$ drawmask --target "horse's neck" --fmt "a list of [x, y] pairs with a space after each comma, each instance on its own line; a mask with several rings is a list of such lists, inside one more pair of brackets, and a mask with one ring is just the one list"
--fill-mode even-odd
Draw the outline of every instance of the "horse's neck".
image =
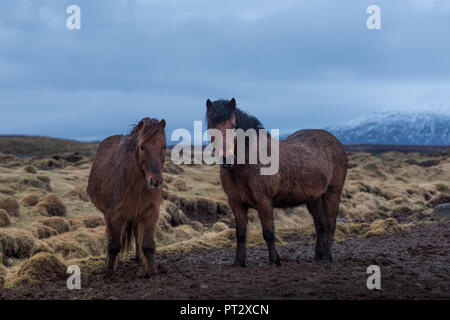
[[[261, 154], [260, 147], [260, 146], [263, 142], [260, 140], [263, 139], [259, 133], [256, 140], [252, 146], [252, 142], [246, 140], [245, 145], [245, 154], [246, 162], [247, 162], [251, 153], [257, 154], [258, 158], [258, 164], [259, 162], [259, 155]], [[273, 140], [274, 140], [270, 135], [266, 135], [265, 140], [266, 138], [266, 143], [262, 145], [262, 146], [266, 148], [266, 150], [262, 150], [265, 156], [267, 156], [271, 154]], [[249, 149], [251, 148], [252, 150]]]
[[139, 170], [139, 169], [136, 157], [136, 153], [130, 145], [124, 144], [122, 149], [120, 151], [119, 169], [121, 178], [128, 183], [136, 186], [140, 184], [144, 184], [145, 186], [145, 182]]

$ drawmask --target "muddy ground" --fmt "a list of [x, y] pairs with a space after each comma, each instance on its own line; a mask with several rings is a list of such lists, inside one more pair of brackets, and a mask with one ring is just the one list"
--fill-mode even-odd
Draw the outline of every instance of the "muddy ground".
[[[280, 268], [268, 266], [267, 252], [264, 246], [249, 247], [247, 268], [239, 268], [230, 266], [234, 256], [234, 249], [230, 248], [205, 250], [195, 250], [188, 254], [159, 255], [157, 259], [159, 273], [149, 280], [136, 277], [140, 267], [135, 263], [126, 259], [119, 262], [116, 274], [111, 280], [105, 280], [102, 275], [92, 275], [82, 278], [82, 289], [69, 291], [64, 280], [42, 287], [0, 289], [0, 298], [5, 299], [450, 299], [450, 219], [438, 222], [422, 225], [396, 235], [383, 235], [362, 239], [354, 239], [334, 244], [334, 263], [317, 262], [312, 259], [313, 249], [313, 242], [303, 236], [293, 240], [289, 245], [279, 247], [282, 263]], [[381, 267], [381, 290], [368, 290], [366, 286], [367, 277], [366, 270], [368, 266], [373, 264]]]

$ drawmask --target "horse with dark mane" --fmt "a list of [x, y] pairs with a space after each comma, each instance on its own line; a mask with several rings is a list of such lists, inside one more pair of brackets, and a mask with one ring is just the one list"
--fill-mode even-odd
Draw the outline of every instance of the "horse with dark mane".
[[162, 172], [166, 152], [165, 119], [159, 121], [155, 119], [144, 118], [126, 136], [120, 135], [112, 136], [104, 140], [99, 147], [90, 174], [87, 190], [91, 200], [99, 210], [103, 212], [105, 218], [108, 247], [105, 271], [107, 277], [111, 276], [114, 272], [116, 257], [122, 249], [129, 249], [133, 237], [136, 245], [136, 260], [144, 259], [146, 279], [156, 272], [154, 261], [155, 243], [154, 238], [155, 228], [159, 213], [159, 208], [162, 201]]
[[[280, 265], [280, 259], [274, 243], [275, 238], [273, 216], [273, 208], [277, 207], [281, 208], [306, 204], [313, 218], [316, 231], [315, 259], [332, 261], [332, 245], [339, 205], [347, 170], [347, 155], [342, 144], [329, 132], [322, 130], [300, 130], [292, 134], [284, 140], [279, 141], [279, 171], [272, 175], [261, 175], [260, 170], [264, 165], [258, 160], [257, 164], [243, 163], [236, 163], [236, 148], [230, 150], [223, 139], [223, 145], [216, 146], [225, 163], [221, 165], [220, 174], [221, 183], [227, 196], [236, 221], [236, 229], [237, 247], [235, 265], [245, 267], [246, 253], [247, 213], [250, 207], [257, 210], [261, 222], [263, 235], [268, 247], [270, 264]], [[259, 120], [236, 107], [236, 102], [234, 98], [230, 101], [218, 100], [213, 102], [208, 99], [206, 103], [207, 108], [206, 117], [208, 128], [220, 130], [224, 138], [232, 129], [255, 129], [258, 133], [257, 139], [261, 139], [261, 134], [265, 134], [269, 142], [267, 143], [268, 153], [272, 151], [273, 139], [264, 129]], [[246, 161], [249, 152], [246, 147]]]

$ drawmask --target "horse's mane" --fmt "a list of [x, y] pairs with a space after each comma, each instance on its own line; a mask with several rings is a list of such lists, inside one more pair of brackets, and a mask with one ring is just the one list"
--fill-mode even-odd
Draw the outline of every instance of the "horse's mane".
[[157, 138], [164, 139], [164, 130], [161, 126], [159, 121], [156, 119], [147, 117], [143, 119], [137, 124], [130, 125], [133, 127], [130, 132], [126, 137], [129, 143], [129, 150], [134, 149], [133, 151], [137, 149], [139, 145], [149, 140]]
[[[219, 99], [221, 100], [214, 101], [209, 109], [206, 113], [206, 120], [208, 124], [208, 128], [218, 123], [231, 119], [233, 113], [233, 109], [229, 106], [230, 100]], [[241, 129], [245, 131], [249, 129], [255, 129], [258, 133], [259, 129], [264, 129], [264, 127], [260, 121], [255, 117], [245, 112], [238, 108], [237, 107], [235, 112], [236, 116], [236, 129]]]

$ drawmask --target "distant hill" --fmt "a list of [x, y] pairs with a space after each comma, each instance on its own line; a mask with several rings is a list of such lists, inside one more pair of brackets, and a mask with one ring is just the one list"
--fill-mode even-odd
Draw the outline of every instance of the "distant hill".
[[450, 145], [450, 113], [419, 112], [403, 113], [383, 112], [370, 115], [370, 116], [352, 121], [342, 126], [324, 128], [331, 132], [344, 144], [373, 144], [396, 145]]
[[[444, 149], [439, 147], [426, 148], [420, 147], [411, 149], [411, 146], [450, 146], [450, 111], [446, 113], [424, 112], [399, 113], [387, 112], [373, 114], [367, 117], [351, 121], [344, 125], [325, 128], [336, 136], [343, 144], [347, 145], [347, 151], [362, 151], [374, 153], [396, 150], [406, 152], [432, 152]], [[95, 155], [99, 143], [88, 143], [54, 138], [33, 136], [0, 136], [0, 153], [14, 155], [20, 157], [43, 157], [66, 153], [77, 153], [89, 157]], [[281, 140], [289, 135], [282, 135]]]
[[45, 137], [29, 136], [0, 136], [0, 153], [7, 154], [11, 154], [20, 157], [41, 157], [67, 153], [74, 153], [78, 152], [82, 155], [89, 157], [95, 155], [99, 143], [87, 143], [69, 140]]

